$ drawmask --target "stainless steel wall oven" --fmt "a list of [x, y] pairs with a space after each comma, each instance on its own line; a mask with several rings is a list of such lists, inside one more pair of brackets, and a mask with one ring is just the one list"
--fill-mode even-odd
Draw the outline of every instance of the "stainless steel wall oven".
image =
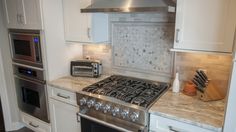
[[45, 83], [43, 71], [42, 69], [16, 63], [13, 65], [15, 77], [14, 75], [15, 81], [16, 90], [18, 101], [18, 105], [21, 110], [29, 114], [46, 122], [49, 122], [49, 120], [47, 102], [46, 85]]

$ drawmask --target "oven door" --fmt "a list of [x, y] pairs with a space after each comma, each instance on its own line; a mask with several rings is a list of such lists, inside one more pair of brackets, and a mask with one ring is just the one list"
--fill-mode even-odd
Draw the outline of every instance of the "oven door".
[[[144, 127], [131, 125], [130, 126], [128, 125], [132, 123], [127, 123], [125, 126], [121, 127], [117, 125], [113, 124], [109, 122], [103, 121], [94, 117], [89, 116], [81, 113], [79, 113], [81, 125], [81, 132], [145, 132], [147, 131]], [[103, 119], [106, 120], [106, 118]]]
[[38, 82], [27, 79], [17, 76], [15, 76], [16, 89], [17, 93], [18, 103], [19, 108], [24, 112], [28, 113], [29, 114], [46, 122], [49, 122], [48, 111], [46, 101], [46, 85], [43, 83]]
[[18, 61], [27, 61], [35, 63], [41, 63], [41, 57], [40, 42], [39, 35], [35, 34], [28, 34], [16, 33], [12, 33], [10, 34], [11, 40], [11, 46], [13, 58], [13, 60]]

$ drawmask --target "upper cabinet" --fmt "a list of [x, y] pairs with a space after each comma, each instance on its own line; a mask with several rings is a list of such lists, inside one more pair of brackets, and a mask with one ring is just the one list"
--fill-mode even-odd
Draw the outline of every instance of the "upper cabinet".
[[175, 41], [174, 45], [174, 49], [189, 50], [211, 51], [220, 52], [232, 52], [234, 35], [235, 35], [235, 24], [236, 18], [233, 16], [236, 11], [236, 4], [235, 0], [177, 0], [176, 22]]
[[104, 43], [108, 42], [108, 14], [98, 13], [81, 13], [79, 9], [84, 8], [91, 4], [91, 0], [63, 0], [63, 4], [64, 22], [65, 36], [65, 40], [68, 42], [72, 42], [93, 43]]
[[42, 29], [41, 15], [40, 8], [40, 0], [4, 0], [5, 13], [7, 26], [8, 28], [17, 29]]

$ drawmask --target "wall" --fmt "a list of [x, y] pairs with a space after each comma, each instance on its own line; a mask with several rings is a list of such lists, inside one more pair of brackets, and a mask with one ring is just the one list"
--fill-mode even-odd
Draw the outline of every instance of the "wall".
[[[210, 80], [211, 79], [213, 81], [215, 86], [220, 87], [221, 91], [226, 95], [228, 88], [228, 86], [229, 76], [231, 72], [232, 60], [232, 56], [228, 55], [205, 54], [203, 53], [176, 53], [175, 67], [176, 67], [175, 71], [178, 71], [180, 74], [180, 81], [184, 82], [192, 79], [194, 75], [196, 70], [200, 68], [200, 69], [204, 69], [207, 70], [207, 74]], [[182, 87], [184, 84], [185, 83], [182, 83]]]
[[8, 34], [7, 30], [5, 26], [3, 13], [3, 9], [2, 0], [0, 0], [0, 77], [0, 86], [1, 88], [0, 89], [1, 93], [0, 93], [2, 101], [4, 115], [5, 125], [7, 131], [18, 129], [20, 127], [21, 127], [19, 123], [18, 124], [19, 118], [19, 113], [16, 99], [16, 95], [15, 90], [13, 78], [13, 72], [11, 62], [10, 46], [9, 45]]

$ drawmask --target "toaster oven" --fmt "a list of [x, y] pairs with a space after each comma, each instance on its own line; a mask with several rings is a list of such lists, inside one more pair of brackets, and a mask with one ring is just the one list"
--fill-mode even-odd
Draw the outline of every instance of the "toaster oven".
[[76, 61], [71, 61], [71, 75], [76, 77], [80, 76], [89, 77], [99, 77], [101, 75], [102, 71], [102, 64], [100, 60], [78, 60]]

